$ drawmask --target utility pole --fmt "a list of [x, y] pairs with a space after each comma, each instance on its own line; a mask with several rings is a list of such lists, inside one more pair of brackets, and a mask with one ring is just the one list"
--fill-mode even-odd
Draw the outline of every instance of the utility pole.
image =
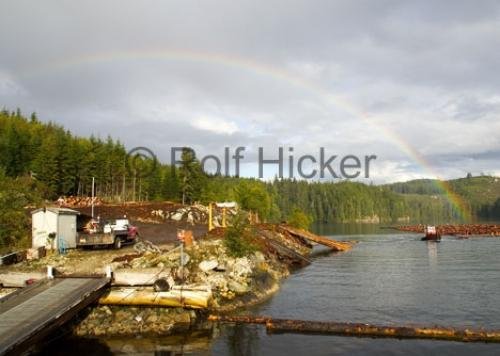
[[92, 177], [92, 191], [91, 196], [92, 194], [91, 203], [91, 212], [92, 220], [94, 217], [94, 191], [95, 179], [96, 178]]

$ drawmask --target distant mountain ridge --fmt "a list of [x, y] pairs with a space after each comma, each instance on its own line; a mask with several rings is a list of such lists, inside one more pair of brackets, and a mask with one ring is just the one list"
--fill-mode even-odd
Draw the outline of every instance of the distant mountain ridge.
[[[447, 180], [446, 182], [453, 192], [460, 196], [468, 205], [474, 216], [485, 219], [500, 219], [500, 178], [493, 176], [467, 176], [469, 177]], [[384, 187], [395, 193], [406, 195], [437, 196], [443, 196], [445, 193], [439, 181], [434, 179], [418, 179], [405, 182], [401, 182], [384, 185]]]

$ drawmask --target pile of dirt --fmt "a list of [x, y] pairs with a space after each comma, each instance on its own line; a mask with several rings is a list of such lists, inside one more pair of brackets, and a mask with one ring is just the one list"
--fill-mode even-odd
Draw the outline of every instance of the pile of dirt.
[[[94, 214], [100, 216], [103, 220], [117, 218], [125, 216], [133, 220], [147, 220], [152, 218], [152, 211], [158, 210], [169, 211], [175, 211], [182, 206], [181, 204], [165, 201], [163, 202], [141, 202], [118, 204], [103, 204], [94, 207]], [[84, 214], [91, 215], [91, 206], [86, 206], [84, 207], [73, 207], [78, 211]]]
[[[94, 215], [99, 217], [104, 221], [125, 216], [137, 223], [138, 222], [150, 224], [158, 224], [173, 223], [185, 226], [194, 226], [204, 224], [208, 224], [209, 208], [201, 204], [185, 205], [168, 201], [161, 202], [146, 202], [118, 204], [101, 204], [94, 207]], [[212, 221], [214, 226], [219, 228], [223, 223], [223, 217], [224, 213], [223, 209], [214, 206], [212, 213]], [[237, 213], [237, 208], [228, 208], [224, 211], [228, 222]], [[71, 207], [83, 214], [91, 215], [91, 206]]]
[[191, 230], [196, 241], [197, 240], [203, 238], [208, 230], [207, 226], [202, 224], [188, 225], [184, 223], [168, 222], [154, 224], [137, 221], [132, 223], [138, 227], [138, 229], [141, 239], [150, 241], [155, 244], [173, 243], [177, 243], [177, 233], [178, 229]]

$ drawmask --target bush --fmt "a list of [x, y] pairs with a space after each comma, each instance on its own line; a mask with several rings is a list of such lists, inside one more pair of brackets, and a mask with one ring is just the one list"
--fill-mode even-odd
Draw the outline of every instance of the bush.
[[2, 170], [0, 170], [0, 254], [8, 253], [18, 248], [28, 247], [30, 243], [30, 222], [29, 215], [25, 207], [35, 205], [40, 202], [37, 183], [28, 177], [11, 178], [6, 176]]
[[309, 229], [310, 226], [313, 220], [311, 216], [306, 214], [301, 210], [297, 208], [295, 208], [288, 218], [288, 224], [293, 227], [306, 230]]
[[240, 213], [233, 220], [233, 224], [226, 229], [224, 237], [224, 244], [230, 256], [235, 257], [244, 257], [254, 253], [258, 249], [256, 245], [253, 241], [254, 239], [254, 235], [248, 221], [246, 214]]

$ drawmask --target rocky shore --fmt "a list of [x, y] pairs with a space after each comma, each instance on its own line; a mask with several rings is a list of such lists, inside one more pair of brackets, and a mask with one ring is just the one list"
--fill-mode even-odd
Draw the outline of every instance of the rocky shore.
[[146, 252], [142, 256], [113, 263], [113, 268], [117, 274], [124, 271], [149, 270], [156, 268], [174, 285], [181, 283], [180, 274], [185, 278], [183, 283], [187, 285], [208, 286], [212, 293], [208, 310], [197, 310], [186, 308], [140, 307], [99, 305], [86, 311], [81, 320], [75, 327], [74, 331], [77, 336], [119, 336], [144, 334], [160, 336], [169, 335], [193, 329], [203, 329], [206, 312], [227, 312], [261, 303], [279, 290], [280, 281], [290, 273], [289, 265], [280, 261], [278, 257], [258, 251], [244, 257], [231, 257], [221, 239], [215, 238], [198, 241], [195, 245], [186, 248], [184, 254], [185, 264], [181, 266], [180, 251], [174, 249], [160, 253]]
[[[206, 314], [211, 313], [228, 313], [263, 302], [279, 290], [280, 282], [289, 275], [292, 270], [310, 264], [308, 257], [312, 249], [311, 241], [320, 242], [322, 238], [306, 231], [294, 229], [286, 225], [260, 224], [245, 229], [250, 230], [252, 249], [241, 255], [236, 254], [227, 243], [226, 229], [217, 228], [181, 248], [178, 244], [155, 245], [144, 242], [123, 250], [72, 251], [63, 256], [52, 254], [37, 261], [26, 261], [10, 268], [10, 274], [27, 274], [42, 273], [42, 267], [52, 265], [58, 273], [84, 275], [101, 273], [109, 265], [114, 273], [112, 288], [96, 304], [84, 310], [71, 326], [75, 335], [88, 337], [135, 336], [143, 334], [162, 336], [196, 330], [207, 330], [211, 324], [206, 322]], [[152, 304], [145, 306], [139, 302], [108, 297], [126, 287], [138, 294], [152, 296], [148, 301]], [[193, 303], [183, 297], [176, 297], [181, 290], [189, 291], [195, 300], [198, 292], [201, 296], [201, 303]], [[350, 244], [326, 240], [329, 247], [338, 250], [350, 249]], [[165, 302], [155, 305], [155, 301], [170, 293], [175, 302], [167, 308]]]
[[199, 312], [182, 308], [159, 308], [137, 307], [109, 306], [95, 306], [88, 309], [74, 327], [74, 334], [78, 336], [92, 337], [107, 336], [130, 336], [145, 335], [160, 336], [173, 334], [187, 331], [194, 327], [198, 322], [204, 318]]

